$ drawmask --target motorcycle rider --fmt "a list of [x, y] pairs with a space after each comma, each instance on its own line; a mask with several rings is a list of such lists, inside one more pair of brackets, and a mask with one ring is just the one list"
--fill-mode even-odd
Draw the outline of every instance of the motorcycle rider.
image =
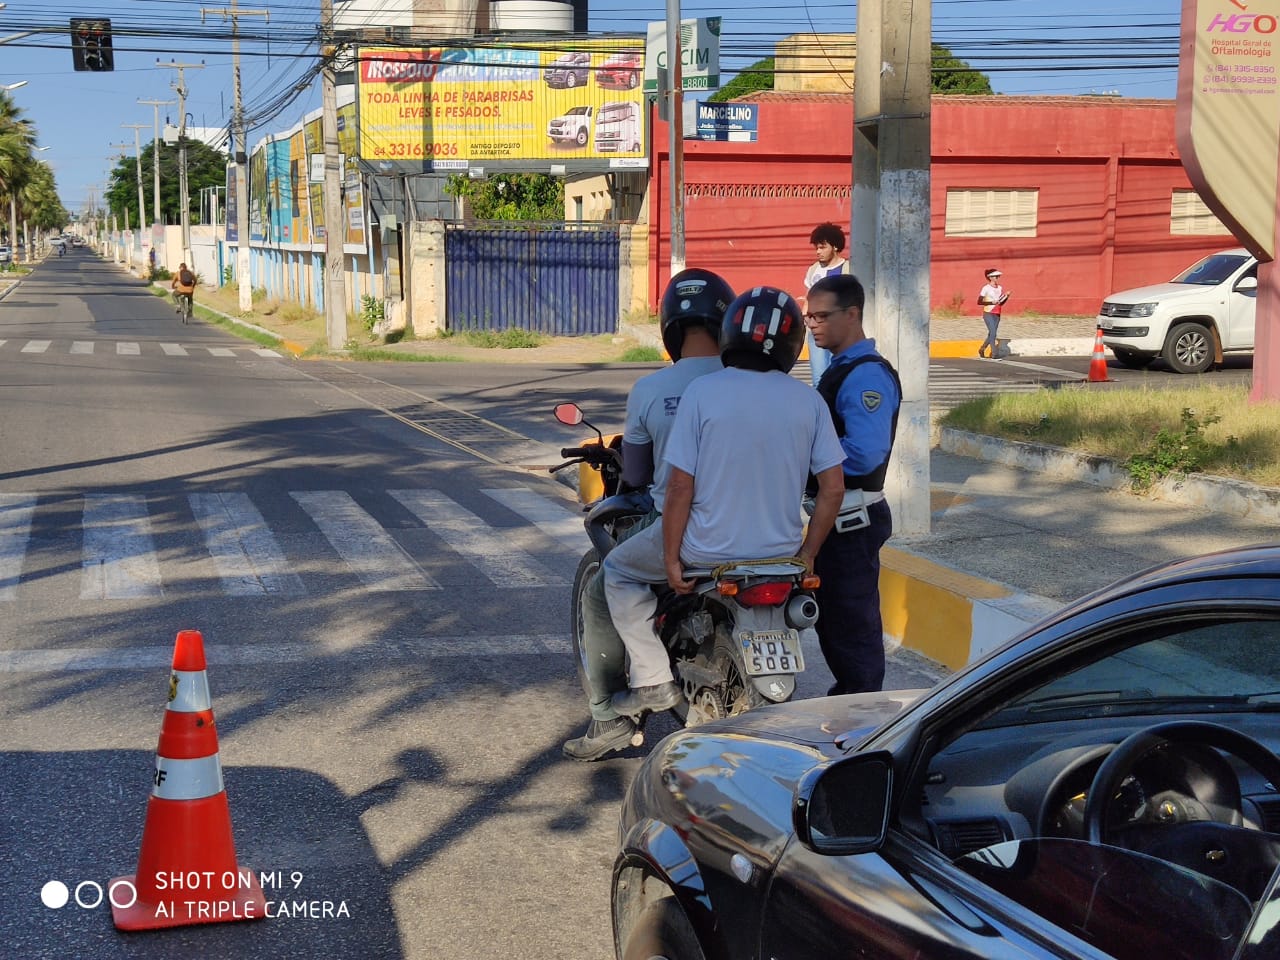
[[[799, 556], [809, 568], [832, 526], [843, 495], [841, 464], [845, 458], [825, 403], [813, 389], [788, 375], [805, 340], [803, 314], [793, 297], [774, 287], [756, 287], [733, 300], [725, 314], [719, 340], [724, 370], [699, 378], [685, 390], [665, 451], [669, 472], [661, 520], [616, 547], [604, 560], [605, 587], [611, 614], [630, 658], [630, 689], [613, 697], [614, 710], [630, 718], [673, 707], [683, 697], [672, 676], [667, 653], [650, 622], [657, 604], [650, 585], [666, 581], [678, 594], [691, 592], [695, 583], [684, 579], [683, 565], [713, 566], [726, 561]], [[799, 508], [810, 472], [819, 480], [815, 511], [805, 533]]]
[[[725, 280], [710, 271], [694, 268], [675, 275], [664, 290], [659, 312], [663, 343], [674, 364], [637, 380], [629, 394], [622, 445], [622, 487], [635, 490], [652, 484], [653, 512], [629, 531], [630, 536], [653, 523], [661, 512], [668, 471], [663, 451], [683, 393], [693, 380], [722, 368], [718, 336], [725, 310], [735, 295]], [[612, 709], [612, 694], [626, 690], [625, 649], [609, 614], [602, 571], [598, 571], [583, 591], [581, 599], [582, 624], [582, 652], [591, 720], [584, 734], [563, 744], [563, 755], [574, 760], [593, 761], [628, 746], [635, 732], [635, 722]]]

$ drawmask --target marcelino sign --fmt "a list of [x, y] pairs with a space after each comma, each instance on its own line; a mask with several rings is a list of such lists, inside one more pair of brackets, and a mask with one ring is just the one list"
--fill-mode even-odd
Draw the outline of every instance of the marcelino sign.
[[647, 155], [640, 86], [642, 66], [640, 41], [623, 38], [547, 46], [513, 45], [496, 48], [363, 48], [359, 53], [356, 98], [358, 106], [359, 157], [381, 172], [413, 173], [435, 170], [493, 169], [546, 171], [557, 168], [567, 171], [642, 166]]

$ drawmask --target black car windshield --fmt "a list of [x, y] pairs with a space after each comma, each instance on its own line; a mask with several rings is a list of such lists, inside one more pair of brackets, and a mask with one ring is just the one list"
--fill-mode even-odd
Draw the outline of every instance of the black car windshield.
[[1110, 715], [1147, 715], [1280, 710], [1280, 621], [1232, 619], [1197, 625], [1179, 624], [1156, 633], [1148, 639], [1061, 675], [1010, 702], [980, 725], [994, 727], [1031, 722], [1096, 717], [1101, 710]]
[[1245, 255], [1219, 253], [1205, 258], [1175, 277], [1171, 282], [1210, 286], [1220, 284], [1230, 276], [1249, 258]]
[[1119, 960], [1146, 960], [1155, 956], [1171, 960], [1228, 960], [1233, 956], [1254, 912], [1249, 900], [1235, 889], [1191, 870], [1123, 848], [1062, 838], [1003, 842], [960, 857], [956, 865], [976, 879]]

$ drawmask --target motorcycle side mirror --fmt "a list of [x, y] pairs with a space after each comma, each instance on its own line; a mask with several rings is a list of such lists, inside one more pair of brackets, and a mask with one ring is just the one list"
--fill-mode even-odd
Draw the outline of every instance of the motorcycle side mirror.
[[583, 413], [576, 403], [570, 402], [563, 402], [555, 406], [553, 412], [556, 419], [561, 423], [566, 425], [575, 426], [581, 424], [585, 419]]

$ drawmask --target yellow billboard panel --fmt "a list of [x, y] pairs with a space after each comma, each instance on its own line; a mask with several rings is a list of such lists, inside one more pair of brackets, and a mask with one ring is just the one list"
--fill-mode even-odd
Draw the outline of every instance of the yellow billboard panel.
[[643, 41], [623, 38], [580, 42], [557, 42], [554, 47], [529, 45], [468, 48], [361, 48], [356, 93], [359, 157], [380, 172], [410, 173], [475, 168], [518, 170], [590, 170], [648, 166], [643, 92]]

